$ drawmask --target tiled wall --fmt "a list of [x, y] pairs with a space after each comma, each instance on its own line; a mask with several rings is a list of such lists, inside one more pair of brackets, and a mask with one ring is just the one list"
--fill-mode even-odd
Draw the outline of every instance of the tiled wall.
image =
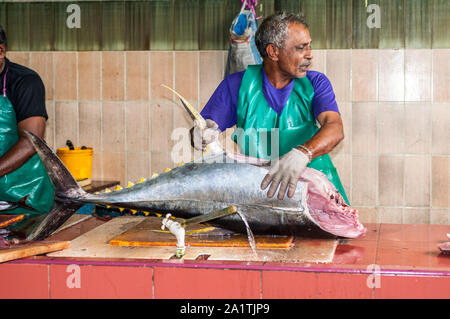
[[64, 147], [68, 138], [77, 146], [86, 145], [94, 148], [93, 179], [120, 180], [122, 184], [150, 176], [155, 172], [159, 173], [178, 164], [171, 161], [170, 154], [174, 143], [170, 138], [175, 127], [191, 128], [192, 123], [185, 111], [171, 92], [160, 85], [165, 84], [176, 89], [196, 107], [203, 106], [224, 75], [226, 52], [222, 51], [195, 52], [153, 51], [102, 52], [98, 51], [88, 52], [8, 52], [7, 56], [11, 61], [30, 67], [39, 73], [44, 82], [46, 89], [47, 111], [49, 116], [46, 133], [46, 140], [52, 148]]
[[[363, 222], [450, 224], [450, 131], [450, 91], [448, 85], [450, 78], [450, 49], [350, 50], [314, 50], [314, 69], [326, 73], [334, 88], [345, 126], [345, 139], [331, 154], [352, 205], [358, 208]], [[66, 139], [70, 139], [77, 145], [85, 145], [94, 147], [93, 179], [120, 180], [122, 184], [159, 173], [178, 164], [171, 161], [170, 152], [175, 142], [171, 140], [171, 132], [178, 127], [191, 128], [191, 122], [183, 109], [171, 93], [159, 84], [164, 83], [176, 89], [195, 106], [201, 109], [223, 77], [227, 51], [132, 51], [98, 52], [9, 52], [8, 56], [12, 61], [29, 66], [37, 71], [45, 82], [49, 117], [46, 136], [48, 143], [55, 148], [64, 146]]]

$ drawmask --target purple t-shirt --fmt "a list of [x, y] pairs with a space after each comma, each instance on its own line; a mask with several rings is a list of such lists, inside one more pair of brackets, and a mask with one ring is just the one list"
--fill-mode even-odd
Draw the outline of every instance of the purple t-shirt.
[[[201, 115], [206, 119], [210, 119], [214, 121], [219, 125], [220, 132], [235, 125], [237, 121], [237, 108], [239, 91], [245, 71], [241, 71], [227, 76], [219, 85], [201, 112]], [[331, 84], [327, 77], [322, 73], [315, 71], [307, 71], [306, 75], [312, 84], [314, 91], [314, 96], [312, 102], [313, 113], [316, 119], [321, 112], [329, 111], [334, 111], [340, 113], [335, 99], [335, 95]], [[264, 96], [270, 107], [276, 111], [280, 116], [287, 102], [293, 88], [294, 81], [291, 81], [285, 88], [277, 89], [271, 84], [262, 67], [262, 73], [263, 79], [262, 83]]]

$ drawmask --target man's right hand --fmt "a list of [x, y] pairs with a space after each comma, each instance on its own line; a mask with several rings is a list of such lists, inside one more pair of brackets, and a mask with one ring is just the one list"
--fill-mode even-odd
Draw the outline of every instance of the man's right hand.
[[309, 157], [304, 152], [294, 148], [292, 150], [274, 162], [274, 164], [263, 180], [261, 186], [262, 190], [266, 189], [268, 185], [271, 185], [267, 193], [267, 198], [272, 198], [276, 192], [279, 185], [281, 185], [278, 192], [278, 199], [283, 200], [287, 189], [288, 198], [292, 198], [296, 189], [298, 180], [310, 161]]
[[206, 128], [202, 129], [199, 128], [197, 119], [194, 122], [194, 126], [192, 135], [194, 148], [198, 150], [206, 151], [206, 146], [216, 140], [220, 132], [219, 132], [217, 123], [212, 120], [208, 119], [206, 121]]

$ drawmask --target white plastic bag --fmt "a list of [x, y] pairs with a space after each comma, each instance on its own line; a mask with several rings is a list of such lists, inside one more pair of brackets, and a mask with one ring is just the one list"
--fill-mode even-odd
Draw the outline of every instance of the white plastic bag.
[[230, 46], [228, 52], [228, 59], [225, 73], [225, 77], [233, 73], [242, 71], [246, 69], [248, 65], [261, 64], [262, 60], [255, 43], [255, 34], [258, 27], [256, 18], [252, 9], [246, 9], [247, 0], [245, 0], [238, 15], [234, 19], [230, 28]]

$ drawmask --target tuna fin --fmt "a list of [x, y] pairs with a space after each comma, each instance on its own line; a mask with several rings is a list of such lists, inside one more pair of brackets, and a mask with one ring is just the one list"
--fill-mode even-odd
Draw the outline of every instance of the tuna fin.
[[32, 133], [25, 130], [25, 133], [40, 157], [55, 188], [55, 197], [72, 198], [78, 198], [85, 195], [86, 193], [79, 185], [58, 157], [48, 146], [44, 141]]
[[4, 201], [0, 201], [0, 211], [6, 211], [15, 209], [19, 207], [32, 211], [37, 212], [39, 211], [28, 205], [26, 202], [29, 196], [30, 195], [27, 195], [23, 197], [17, 202]]
[[192, 224], [204, 223], [218, 218], [230, 215], [237, 212], [236, 206], [232, 205], [226, 208], [201, 215], [187, 219], [182, 222], [182, 227]]
[[83, 204], [63, 203], [59, 201], [55, 201], [49, 213], [45, 217], [33, 230], [26, 238], [28, 240], [43, 240], [49, 236], [68, 220], [73, 213], [83, 206]]
[[185, 109], [188, 113], [192, 120], [196, 119], [199, 123], [199, 127], [202, 129], [206, 127], [206, 122], [205, 120], [197, 110], [180, 94], [173, 89], [166, 85], [162, 84], [160, 85], [164, 87], [171, 91], [179, 97]]
[[26, 201], [28, 200], [29, 196], [30, 195], [27, 195], [22, 198], [21, 198], [17, 204], [20, 207], [33, 211], [37, 212], [39, 211], [35, 209], [27, 204]]
[[75, 199], [86, 196], [86, 192], [82, 189], [55, 153], [48, 147], [44, 141], [30, 132], [25, 131], [25, 133], [39, 155], [54, 186], [55, 190], [55, 201], [50, 211], [45, 217], [27, 237], [28, 240], [42, 240], [49, 236], [56, 230], [77, 210], [84, 204], [77, 203]]

